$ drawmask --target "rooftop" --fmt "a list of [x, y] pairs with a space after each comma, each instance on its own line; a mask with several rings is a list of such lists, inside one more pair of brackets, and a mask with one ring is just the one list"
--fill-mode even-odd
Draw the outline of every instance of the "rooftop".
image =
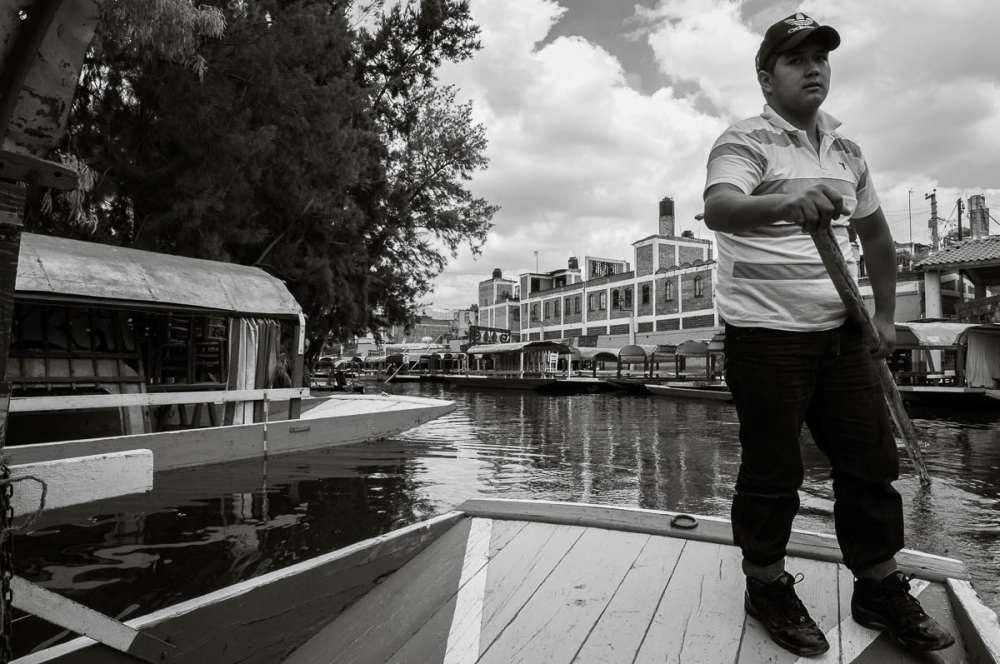
[[994, 235], [972, 240], [967, 240], [958, 245], [948, 249], [936, 252], [917, 262], [914, 266], [923, 268], [939, 266], [951, 266], [959, 264], [969, 267], [985, 266], [1000, 262], [1000, 235]]
[[86, 304], [125, 305], [133, 306], [293, 317], [300, 315], [301, 308], [281, 280], [256, 267], [152, 252], [111, 245], [24, 233], [21, 242], [16, 281], [16, 293], [19, 298], [31, 298]]

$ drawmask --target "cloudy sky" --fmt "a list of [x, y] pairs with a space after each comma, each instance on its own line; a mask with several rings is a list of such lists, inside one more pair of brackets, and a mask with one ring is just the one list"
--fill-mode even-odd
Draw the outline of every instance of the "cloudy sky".
[[473, 16], [482, 29], [482, 50], [470, 61], [443, 69], [441, 81], [459, 86], [462, 96], [473, 101], [476, 120], [487, 127], [490, 167], [472, 181], [473, 192], [502, 207], [481, 257], [466, 250], [450, 263], [427, 302], [435, 309], [463, 308], [476, 301], [476, 283], [499, 266], [507, 277], [535, 268], [535, 250], [542, 271], [565, 266], [568, 256], [594, 255], [632, 260], [631, 242], [657, 231], [657, 201], [667, 194], [676, 201], [678, 231], [689, 229], [702, 239], [714, 236], [694, 215], [700, 212], [706, 158], [712, 142], [731, 122], [759, 113], [763, 103], [753, 69], [753, 58], [766, 26], [798, 10], [839, 29], [843, 44], [831, 55], [832, 85], [824, 109], [844, 122], [840, 132], [862, 144], [896, 240], [909, 241], [911, 200], [913, 241], [927, 241], [930, 209], [925, 194], [937, 188], [939, 215], [954, 227], [956, 198], [984, 192], [994, 217], [1000, 219], [1000, 57], [995, 42], [1000, 23], [1000, 3], [995, 0], [842, 0], [836, 3], [788, 0], [472, 0]]

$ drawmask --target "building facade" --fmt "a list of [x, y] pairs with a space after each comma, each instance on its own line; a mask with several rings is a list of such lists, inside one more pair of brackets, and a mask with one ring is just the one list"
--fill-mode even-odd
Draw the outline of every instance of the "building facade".
[[480, 282], [478, 288], [478, 320], [476, 324], [481, 327], [509, 330], [515, 334], [520, 328], [520, 312], [518, 304], [519, 287], [516, 281], [504, 278], [500, 269], [496, 267], [493, 271], [491, 279]]
[[566, 340], [579, 345], [616, 347], [632, 343], [647, 344], [675, 344], [691, 339], [707, 339], [721, 330], [714, 295], [714, 279], [717, 266], [711, 241], [694, 238], [690, 233], [676, 236], [673, 200], [666, 198], [660, 202], [659, 232], [633, 242], [634, 269], [627, 261], [589, 257], [585, 259], [587, 278], [583, 278], [575, 257], [571, 258], [567, 268], [546, 273], [527, 273], [520, 275], [520, 331], [522, 340]]

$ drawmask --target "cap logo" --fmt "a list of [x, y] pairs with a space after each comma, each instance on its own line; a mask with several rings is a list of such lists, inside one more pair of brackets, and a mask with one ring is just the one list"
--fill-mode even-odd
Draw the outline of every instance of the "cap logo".
[[790, 35], [800, 30], [815, 26], [816, 22], [811, 18], [801, 13], [797, 13], [794, 17], [783, 20], [785, 24], [792, 26], [786, 34]]

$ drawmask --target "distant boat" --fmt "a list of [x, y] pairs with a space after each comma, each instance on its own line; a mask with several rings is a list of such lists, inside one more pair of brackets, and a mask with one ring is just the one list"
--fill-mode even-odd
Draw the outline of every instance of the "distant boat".
[[948, 405], [997, 408], [1000, 402], [1000, 325], [962, 323], [946, 321], [896, 323], [897, 339], [896, 351], [890, 361], [890, 368], [896, 380], [899, 392], [905, 401], [937, 405]]
[[[728, 662], [797, 661], [771, 641], [759, 623], [745, 614], [741, 552], [732, 544], [730, 524], [725, 519], [643, 509], [537, 501], [473, 500], [450, 512], [126, 622], [141, 635], [147, 662], [162, 654], [165, 661], [259, 664], [375, 663], [644, 662], [662, 661], [668, 652], [679, 662]], [[831, 645], [828, 662], [922, 662], [928, 659], [904, 651], [885, 633], [861, 627], [850, 618], [851, 572], [845, 568], [834, 536], [794, 531], [789, 544], [789, 569], [806, 577], [798, 593]], [[996, 614], [981, 602], [961, 561], [905, 550], [897, 556], [902, 571], [915, 574], [911, 587], [929, 613], [956, 636], [957, 644], [934, 654], [934, 662], [998, 662], [1000, 631]], [[15, 660], [21, 664], [127, 661], [122, 656], [88, 638], [79, 638]]]
[[645, 384], [645, 389], [656, 396], [672, 398], [713, 400], [720, 401], [732, 401], [732, 394], [724, 384], [709, 386], [679, 385], [673, 384]]

